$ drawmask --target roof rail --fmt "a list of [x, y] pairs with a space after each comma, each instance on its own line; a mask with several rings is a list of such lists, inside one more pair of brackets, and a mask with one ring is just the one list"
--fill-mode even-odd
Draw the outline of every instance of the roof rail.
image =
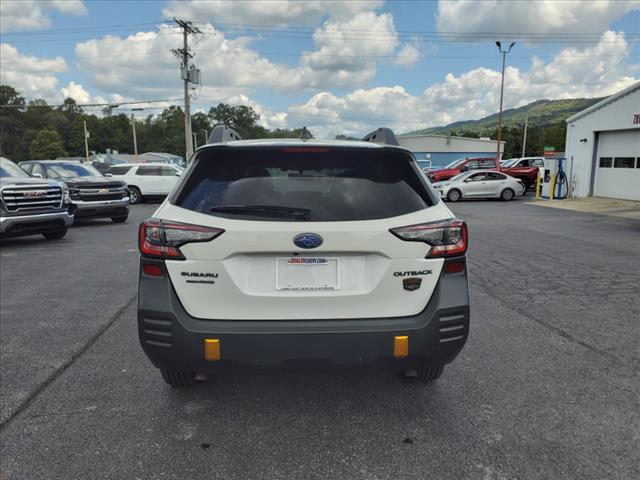
[[299, 139], [304, 140], [309, 140], [314, 138], [312, 134], [307, 128], [306, 126], [303, 126]]
[[239, 140], [243, 139], [236, 131], [225, 125], [220, 124], [215, 126], [210, 135], [208, 139], [208, 143], [223, 143], [228, 141]]
[[399, 146], [399, 143], [393, 131], [389, 128], [381, 127], [368, 134], [362, 138], [362, 141], [391, 145]]

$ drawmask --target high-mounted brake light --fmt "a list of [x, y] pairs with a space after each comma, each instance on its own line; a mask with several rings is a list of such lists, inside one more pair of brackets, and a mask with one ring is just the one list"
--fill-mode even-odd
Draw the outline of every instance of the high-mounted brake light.
[[391, 229], [390, 231], [399, 238], [406, 241], [416, 241], [425, 243], [431, 246], [431, 249], [426, 257], [449, 257], [464, 254], [466, 251], [468, 243], [468, 233], [466, 223], [457, 219], [414, 225]]
[[285, 147], [282, 151], [286, 153], [325, 153], [329, 152], [329, 149], [324, 147]]
[[183, 260], [185, 258], [179, 248], [186, 244], [196, 242], [204, 242], [212, 240], [224, 232], [224, 230], [215, 228], [187, 224], [175, 222], [168, 222], [156, 219], [148, 219], [140, 224], [139, 231], [139, 248], [140, 252], [143, 256], [168, 259]]

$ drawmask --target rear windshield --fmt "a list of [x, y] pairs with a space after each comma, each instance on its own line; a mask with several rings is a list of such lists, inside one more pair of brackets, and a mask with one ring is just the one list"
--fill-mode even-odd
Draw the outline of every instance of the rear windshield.
[[378, 219], [396, 216], [420, 210], [433, 205], [434, 201], [411, 155], [402, 151], [390, 149], [383, 150], [343, 148], [271, 148], [249, 149], [233, 147], [207, 150], [200, 153], [189, 176], [174, 197], [173, 202], [178, 206], [202, 213], [229, 218], [280, 221], [345, 221]]

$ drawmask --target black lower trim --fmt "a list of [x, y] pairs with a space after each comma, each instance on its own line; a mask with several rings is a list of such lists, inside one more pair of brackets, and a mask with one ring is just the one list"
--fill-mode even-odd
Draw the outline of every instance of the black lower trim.
[[37, 222], [13, 223], [6, 231], [1, 234], [2, 237], [13, 237], [31, 235], [54, 232], [66, 228], [64, 220], [60, 219], [52, 220]]
[[[433, 363], [444, 364], [453, 361], [467, 340], [469, 325], [469, 296], [466, 270], [455, 274], [442, 274], [427, 307], [419, 315], [404, 317], [327, 320], [205, 320], [192, 317], [183, 308], [167, 276], [155, 277], [146, 275], [140, 270], [138, 304], [138, 323], [141, 345], [154, 365], [162, 369], [206, 371], [221, 363], [204, 361], [204, 338], [216, 338], [220, 340], [222, 362], [235, 362], [254, 365], [276, 365], [292, 360], [322, 360], [340, 364], [391, 362], [402, 368], [417, 366], [425, 360]], [[409, 335], [409, 358], [393, 359], [393, 338], [398, 335]]]

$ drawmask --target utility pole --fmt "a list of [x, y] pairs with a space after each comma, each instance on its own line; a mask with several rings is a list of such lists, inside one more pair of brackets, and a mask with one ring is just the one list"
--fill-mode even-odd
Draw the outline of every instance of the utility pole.
[[89, 163], [89, 157], [88, 142], [89, 134], [87, 131], [86, 125], [86, 121], [83, 121], [84, 137], [85, 150], [85, 154], [86, 162]]
[[524, 135], [523, 142], [522, 153], [522, 157], [525, 157], [526, 144], [527, 136], [528, 116], [528, 114], [526, 114], [525, 117]]
[[512, 48], [515, 44], [515, 42], [511, 43], [507, 50], [502, 50], [501, 42], [497, 41], [496, 45], [502, 55], [502, 75], [500, 97], [499, 120], [497, 136], [497, 146], [496, 163], [496, 167], [498, 167], [501, 159], [501, 140], [502, 118], [503, 103], [504, 81], [505, 64], [506, 60], [506, 55], [510, 52]]
[[196, 27], [192, 27], [192, 22], [181, 20], [174, 18], [174, 20], [182, 30], [183, 36], [183, 48], [171, 50], [174, 55], [181, 60], [181, 77], [184, 82], [184, 105], [185, 127], [185, 161], [188, 161], [193, 153], [193, 140], [191, 132], [191, 118], [190, 109], [189, 82], [196, 84], [200, 83], [200, 71], [196, 69], [194, 65], [189, 66], [189, 62], [193, 57], [189, 50], [188, 41], [189, 34], [198, 34], [202, 32]]
[[136, 127], [136, 123], [134, 114], [133, 113], [131, 114], [132, 128], [133, 138], [134, 152], [136, 163], [138, 162], [138, 151], [137, 142]]

